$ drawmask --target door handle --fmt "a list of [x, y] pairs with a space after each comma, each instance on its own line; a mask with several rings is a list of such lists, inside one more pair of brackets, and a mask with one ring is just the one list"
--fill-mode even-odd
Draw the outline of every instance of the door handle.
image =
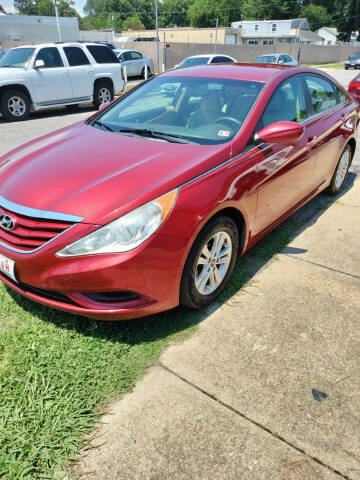
[[307, 144], [306, 144], [309, 150], [310, 149], [314, 146], [314, 145], [317, 139], [317, 137], [316, 136], [310, 135], [308, 138]]
[[62, 72], [62, 76], [67, 76], [68, 74], [68, 72]]

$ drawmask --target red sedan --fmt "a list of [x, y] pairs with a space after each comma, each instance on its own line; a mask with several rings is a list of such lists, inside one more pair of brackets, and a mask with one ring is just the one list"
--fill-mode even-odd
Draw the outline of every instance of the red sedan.
[[0, 261], [1, 279], [13, 289], [34, 300], [65, 311], [93, 318], [111, 320], [127, 319], [156, 313], [182, 304], [194, 309], [208, 305], [221, 293], [230, 277], [237, 258], [286, 218], [324, 189], [336, 195], [342, 187], [355, 151], [356, 104], [342, 87], [331, 77], [314, 69], [270, 65], [220, 64], [171, 71], [144, 82], [87, 120], [37, 139], [3, 156], [0, 163]]

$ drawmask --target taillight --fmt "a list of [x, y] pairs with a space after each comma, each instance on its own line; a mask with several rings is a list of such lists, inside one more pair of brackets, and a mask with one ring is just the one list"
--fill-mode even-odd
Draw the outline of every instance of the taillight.
[[348, 91], [355, 91], [360, 90], [360, 80], [354, 80], [350, 82], [348, 89]]

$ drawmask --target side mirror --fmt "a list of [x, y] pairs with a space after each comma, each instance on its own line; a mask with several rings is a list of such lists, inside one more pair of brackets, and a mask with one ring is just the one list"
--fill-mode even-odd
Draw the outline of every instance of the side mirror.
[[264, 142], [269, 143], [292, 143], [297, 141], [303, 137], [305, 129], [304, 126], [298, 123], [290, 121], [279, 121], [265, 127], [258, 132], [255, 136], [255, 142], [258, 143]]
[[99, 111], [100, 111], [106, 108], [110, 105], [111, 102], [106, 102], [102, 104], [99, 106]]
[[45, 62], [41, 59], [37, 59], [35, 62], [34, 67], [35, 69], [39, 69], [45, 67]]

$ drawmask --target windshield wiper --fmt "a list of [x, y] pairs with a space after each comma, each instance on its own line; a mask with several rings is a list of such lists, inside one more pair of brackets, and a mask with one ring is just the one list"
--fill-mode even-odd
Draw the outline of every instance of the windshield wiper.
[[137, 129], [123, 129], [117, 130], [117, 133], [126, 134], [137, 136], [142, 136], [159, 139], [165, 140], [169, 142], [176, 143], [191, 144], [196, 143], [182, 137], [178, 135], [172, 134], [156, 131], [149, 129]]
[[102, 129], [110, 132], [114, 132], [114, 131], [111, 127], [106, 124], [103, 123], [98, 120], [97, 120], [92, 123], [99, 126], [102, 128]]

